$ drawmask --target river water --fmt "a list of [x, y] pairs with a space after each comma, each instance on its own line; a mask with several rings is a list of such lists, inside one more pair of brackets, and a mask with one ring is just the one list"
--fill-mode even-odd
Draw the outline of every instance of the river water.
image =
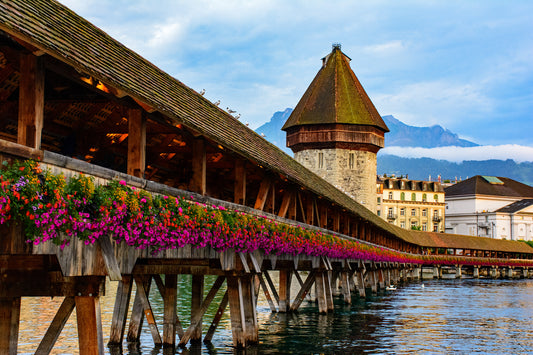
[[[354, 296], [352, 306], [343, 305], [340, 299], [335, 299], [335, 313], [326, 315], [318, 315], [316, 304], [305, 301], [297, 314], [272, 314], [265, 300], [260, 298], [258, 305], [258, 313], [260, 345], [246, 353], [265, 354], [445, 354], [533, 354], [533, 280], [462, 279], [458, 280], [434, 280], [401, 285], [394, 291], [386, 291], [363, 301]], [[25, 298], [22, 303], [19, 339], [19, 353], [32, 355], [61, 302], [61, 298]], [[197, 348], [176, 349], [176, 354], [233, 354], [229, 316], [228, 310], [219, 325], [211, 346], [203, 345]], [[75, 316], [74, 311], [54, 348], [53, 354], [76, 354], [78, 346]], [[106, 296], [101, 298], [102, 314], [105, 342], [108, 338], [116, 287], [116, 283], [108, 283]], [[183, 300], [178, 307], [178, 314], [185, 327], [190, 316], [187, 312], [190, 307], [190, 277], [182, 277], [179, 281], [178, 299]], [[149, 330], [145, 324], [140, 347], [124, 346], [123, 354], [163, 354], [163, 349], [154, 347]], [[162, 320], [162, 302], [152, 286], [151, 301], [156, 319]], [[209, 311], [204, 324], [211, 320], [217, 305], [213, 305]], [[206, 293], [214, 280], [206, 278]], [[215, 304], [220, 301], [223, 292], [219, 292]]]

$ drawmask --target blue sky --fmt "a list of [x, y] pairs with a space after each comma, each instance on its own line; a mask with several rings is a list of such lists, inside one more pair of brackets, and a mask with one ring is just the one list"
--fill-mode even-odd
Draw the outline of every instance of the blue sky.
[[268, 121], [274, 112], [295, 106], [321, 65], [320, 59], [330, 51], [332, 42], [340, 42], [343, 50], [352, 59], [351, 66], [382, 116], [391, 115], [410, 125], [423, 126], [439, 124], [467, 139], [486, 145], [516, 145], [533, 147], [533, 0], [496, 1], [489, 0], [469, 1], [399, 1], [395, 0], [351, 1], [261, 1], [85, 0], [60, 0], [64, 4], [190, 87], [198, 91], [205, 89], [207, 98], [213, 101], [221, 100], [221, 107], [235, 110], [242, 115], [241, 119], [255, 128]]

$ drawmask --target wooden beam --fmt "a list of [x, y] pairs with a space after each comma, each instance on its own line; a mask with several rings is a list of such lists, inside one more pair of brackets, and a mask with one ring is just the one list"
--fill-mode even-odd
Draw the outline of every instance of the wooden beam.
[[204, 338], [204, 343], [207, 342], [211, 342], [212, 338], [221, 319], [227, 307], [228, 303], [228, 291], [226, 290], [218, 309], [212, 322]]
[[345, 304], [351, 304], [351, 292], [349, 280], [350, 276], [348, 272], [349, 271], [341, 271], [340, 275], [341, 281], [341, 286], [343, 298]]
[[206, 144], [204, 139], [200, 137], [193, 140], [193, 150], [192, 167], [193, 173], [192, 178], [190, 184], [190, 190], [198, 193], [202, 195], [206, 194], [207, 157], [206, 150]]
[[279, 312], [285, 313], [289, 311], [290, 307], [290, 291], [292, 275], [292, 270], [280, 270], [279, 273]]
[[316, 270], [312, 270], [307, 277], [294, 301], [291, 306], [290, 309], [292, 311], [296, 311], [299, 307], [307, 295], [310, 290], [316, 279]]
[[325, 288], [324, 271], [317, 271], [316, 275], [315, 276], [315, 286], [316, 292], [319, 311], [320, 314], [327, 314], [328, 310], [327, 311], [326, 293]]
[[145, 289], [145, 283], [143, 279], [135, 275], [135, 280], [137, 288], [137, 295], [139, 295], [140, 300], [145, 317], [150, 329], [155, 346], [163, 344], [162, 342], [159, 331], [156, 324], [148, 297], [148, 290]]
[[314, 225], [314, 199], [311, 197], [310, 196], [307, 200], [306, 209], [306, 223], [310, 225]]
[[234, 172], [235, 176], [234, 189], [234, 203], [242, 205], [246, 205], [246, 162], [238, 158], [235, 162], [235, 168]]
[[[203, 300], [204, 288], [204, 274], [193, 274], [192, 276], [191, 315], [191, 320], [200, 312]], [[202, 339], [202, 316], [192, 329], [190, 336], [191, 343], [200, 343]], [[183, 336], [180, 342], [180, 346], [183, 341]]]
[[266, 202], [269, 190], [272, 184], [271, 178], [265, 177], [261, 182], [257, 196], [254, 206], [254, 209], [261, 210], [263, 210]]
[[269, 306], [272, 312], [277, 312], [277, 310], [276, 306], [273, 301], [268, 288], [262, 275], [262, 274], [258, 273], [257, 276], [260, 282], [260, 284], [263, 290], [263, 292], [269, 304]]
[[293, 199], [293, 195], [294, 195], [293, 191], [285, 190], [280, 208], [278, 212], [278, 216], [284, 218], [286, 217], [288, 211], [290, 206]]
[[18, 128], [17, 143], [33, 148], [37, 149], [41, 149], [41, 136], [43, 127], [44, 115], [44, 63], [42, 58], [37, 57], [32, 54], [21, 54], [20, 61], [19, 100], [19, 109]]
[[144, 177], [146, 162], [146, 120], [141, 109], [128, 109], [128, 146], [127, 169], [127, 174], [139, 177]]
[[[127, 338], [127, 342], [139, 342], [140, 334], [144, 317], [143, 305], [140, 294], [138, 288], [136, 293], [130, 319], [130, 323]], [[151, 285], [151, 275], [143, 278], [144, 289], [146, 294], [149, 294]]]
[[117, 290], [111, 326], [109, 346], [122, 346], [124, 335], [132, 289], [133, 279], [131, 275], [124, 275], [118, 285]]
[[272, 290], [272, 295], [273, 295], [275, 299], [279, 306], [280, 299], [273, 282], [267, 270], [266, 269], [263, 273], [264, 277], [269, 285], [271, 292]]
[[56, 342], [71, 314], [74, 309], [75, 305], [75, 301], [74, 297], [65, 297], [57, 312], [52, 321], [48, 329], [40, 343], [35, 353], [37, 355], [45, 355], [49, 354], [52, 350]]

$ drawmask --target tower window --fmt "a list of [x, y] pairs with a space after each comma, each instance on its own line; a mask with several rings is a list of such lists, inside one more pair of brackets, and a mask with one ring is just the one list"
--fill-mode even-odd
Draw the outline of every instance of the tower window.
[[324, 154], [322, 153], [318, 153], [318, 169], [323, 169], [324, 167]]
[[350, 153], [349, 156], [349, 169], [354, 169], [354, 165], [355, 155], [354, 153]]

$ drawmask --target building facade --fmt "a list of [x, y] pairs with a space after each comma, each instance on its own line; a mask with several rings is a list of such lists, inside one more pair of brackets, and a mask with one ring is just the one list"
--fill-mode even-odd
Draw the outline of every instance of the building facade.
[[434, 182], [420, 181], [397, 178], [378, 178], [377, 183], [377, 214], [382, 218], [393, 224], [406, 229], [419, 229], [423, 231], [444, 232], [445, 220], [445, 197], [444, 190], [439, 182]]
[[376, 167], [377, 163], [376, 154], [384, 145], [384, 134], [389, 130], [350, 67], [350, 58], [341, 51], [340, 45], [333, 45], [332, 52], [322, 59], [322, 67], [302, 97], [282, 129], [287, 132], [287, 146], [293, 150], [295, 160], [357, 201], [373, 212], [376, 210], [375, 185]]
[[445, 189], [446, 197], [446, 232], [450, 233], [486, 237], [497, 239], [520, 240], [533, 240], [533, 187], [521, 183], [505, 177], [482, 176], [478, 175], [449, 187]]

